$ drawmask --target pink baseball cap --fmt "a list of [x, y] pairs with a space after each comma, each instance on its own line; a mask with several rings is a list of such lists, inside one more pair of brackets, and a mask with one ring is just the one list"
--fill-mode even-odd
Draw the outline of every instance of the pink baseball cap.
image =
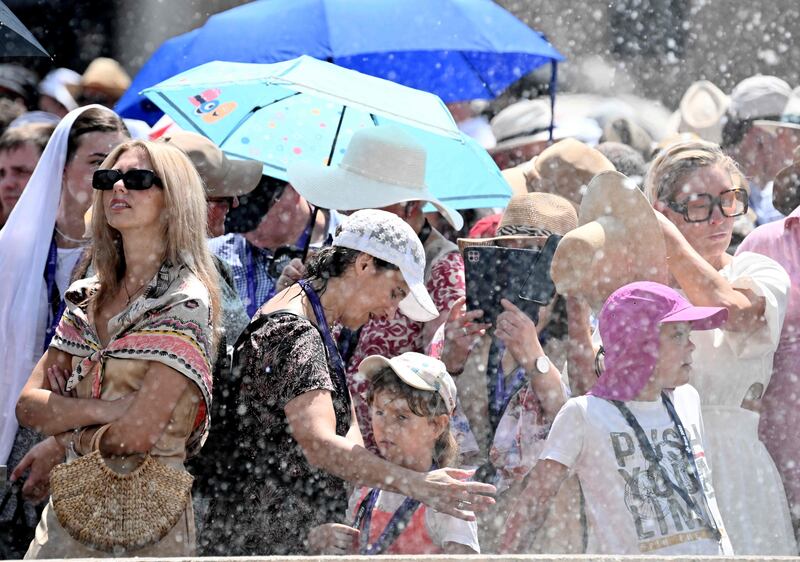
[[599, 315], [599, 328], [605, 352], [605, 369], [589, 394], [602, 398], [625, 401], [634, 399], [650, 380], [658, 360], [660, 326], [665, 323], [689, 322], [693, 330], [707, 330], [719, 327], [727, 320], [728, 310], [722, 307], [695, 307], [674, 289], [655, 282], [636, 282], [624, 286], [613, 293], [606, 301]]

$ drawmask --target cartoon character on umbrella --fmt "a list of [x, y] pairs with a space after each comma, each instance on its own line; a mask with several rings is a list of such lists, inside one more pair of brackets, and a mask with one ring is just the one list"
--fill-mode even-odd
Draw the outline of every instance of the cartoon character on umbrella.
[[217, 122], [229, 114], [236, 109], [238, 103], [231, 101], [222, 103], [218, 98], [221, 92], [221, 89], [208, 89], [197, 95], [190, 97], [189, 101], [196, 107], [195, 114], [199, 115], [204, 121], [210, 124]]

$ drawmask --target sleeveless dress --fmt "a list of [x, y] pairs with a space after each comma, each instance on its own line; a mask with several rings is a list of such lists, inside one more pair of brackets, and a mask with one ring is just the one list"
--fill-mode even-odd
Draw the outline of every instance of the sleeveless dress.
[[[201, 446], [208, 428], [207, 410], [210, 403], [211, 373], [209, 360], [211, 328], [207, 290], [187, 268], [165, 264], [141, 296], [109, 322], [110, 342], [101, 350], [94, 329], [81, 305], [97, 285], [96, 277], [75, 282], [67, 294], [67, 308], [50, 346], [73, 355], [73, 371], [66, 388], [76, 390], [77, 398], [98, 398], [104, 400], [115, 400], [141, 389], [151, 361], [163, 362], [192, 381], [181, 395], [162, 434], [149, 453], [156, 461], [183, 471], [185, 458]], [[183, 516], [159, 542], [144, 548], [122, 553], [109, 553], [92, 549], [73, 539], [58, 521], [50, 499], [45, 509], [25, 559], [77, 558], [108, 558], [119, 556], [158, 557], [194, 555], [196, 542], [192, 502], [187, 500]], [[140, 465], [144, 455], [104, 459], [108, 467], [119, 473], [128, 474]], [[102, 368], [102, 379], [96, 376]], [[69, 453], [67, 461], [76, 458]]]
[[755, 396], [763, 395], [771, 377], [773, 357], [779, 341], [788, 299], [789, 279], [782, 267], [770, 258], [750, 252], [743, 252], [719, 272], [736, 288], [750, 290], [766, 301], [766, 324], [754, 332], [733, 332], [720, 329], [693, 332], [691, 338], [695, 345], [691, 383], [699, 392], [707, 440], [707, 450], [719, 507], [736, 555], [798, 555], [797, 546], [792, 529], [785, 491], [774, 462], [758, 436], [759, 414], [740, 406], [753, 385], [761, 385]]

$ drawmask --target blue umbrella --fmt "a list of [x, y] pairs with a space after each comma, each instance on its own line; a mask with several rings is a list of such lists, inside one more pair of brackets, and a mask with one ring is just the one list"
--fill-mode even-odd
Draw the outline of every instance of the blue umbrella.
[[[446, 102], [494, 98], [513, 82], [544, 64], [565, 60], [544, 38], [491, 0], [260, 0], [214, 15], [190, 37], [161, 48], [153, 56], [115, 108], [121, 115], [142, 118], [138, 92], [181, 71], [214, 60], [267, 63], [283, 61], [303, 54], [436, 94]], [[159, 117], [156, 113], [145, 118], [152, 123]]]
[[258, 160], [264, 164], [264, 173], [286, 181], [290, 162], [299, 160], [334, 165], [340, 161], [354, 132], [365, 127], [392, 125], [401, 127], [425, 147], [430, 157], [425, 180], [433, 195], [455, 209], [504, 206], [512, 193], [489, 154], [474, 141], [460, 132], [443, 102], [435, 95], [363, 74], [306, 56], [292, 60], [271, 64], [212, 62], [180, 74], [145, 91], [146, 95], [181, 127], [205, 135], [231, 157]]

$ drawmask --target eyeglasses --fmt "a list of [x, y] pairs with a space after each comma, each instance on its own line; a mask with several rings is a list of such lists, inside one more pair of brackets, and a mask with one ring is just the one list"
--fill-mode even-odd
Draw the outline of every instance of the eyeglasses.
[[714, 206], [718, 206], [723, 216], [728, 217], [735, 217], [743, 215], [748, 212], [748, 192], [744, 189], [736, 188], [721, 192], [717, 198], [707, 193], [694, 194], [681, 203], [674, 201], [667, 201], [668, 207], [674, 211], [683, 215], [685, 222], [695, 223], [708, 221], [712, 214]]
[[163, 187], [161, 179], [151, 170], [132, 169], [123, 173], [118, 170], [112, 169], [99, 169], [94, 172], [92, 183], [93, 188], [99, 190], [111, 190], [116, 182], [122, 179], [125, 188], [129, 190], [145, 190], [155, 185]]

